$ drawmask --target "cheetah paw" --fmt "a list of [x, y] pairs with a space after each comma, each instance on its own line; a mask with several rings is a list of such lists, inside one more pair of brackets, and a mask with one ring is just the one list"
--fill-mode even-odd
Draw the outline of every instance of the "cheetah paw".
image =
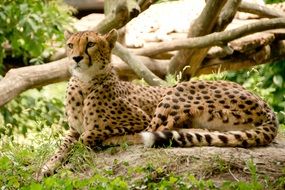
[[53, 170], [46, 165], [44, 165], [41, 170], [35, 173], [34, 172], [33, 178], [37, 181], [43, 181], [41, 180], [45, 177], [48, 177], [52, 175], [53, 175], [54, 171], [53, 173]]

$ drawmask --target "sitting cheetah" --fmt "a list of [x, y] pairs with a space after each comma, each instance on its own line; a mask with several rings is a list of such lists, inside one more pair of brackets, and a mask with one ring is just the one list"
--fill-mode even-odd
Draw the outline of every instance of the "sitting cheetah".
[[[196, 146], [221, 146], [240, 147], [263, 146], [269, 144], [276, 137], [278, 125], [276, 117], [274, 113], [265, 102], [239, 85], [231, 82], [221, 81], [196, 81], [184, 82], [172, 87], [146, 87], [127, 82], [119, 81], [110, 64], [111, 52], [117, 39], [117, 30], [112, 30], [107, 35], [102, 35], [89, 31], [72, 34], [66, 34], [67, 44], [67, 56], [74, 62], [72, 74], [67, 90], [66, 105], [66, 113], [70, 129], [58, 151], [43, 167], [39, 173], [39, 177], [52, 174], [56, 168], [65, 158], [75, 142], [79, 140], [91, 148], [100, 145], [105, 139], [119, 139], [126, 135], [132, 137], [138, 137], [132, 139], [134, 143], [143, 143], [148, 147], [173, 146], [185, 147]], [[141, 132], [141, 135], [133, 135]]]

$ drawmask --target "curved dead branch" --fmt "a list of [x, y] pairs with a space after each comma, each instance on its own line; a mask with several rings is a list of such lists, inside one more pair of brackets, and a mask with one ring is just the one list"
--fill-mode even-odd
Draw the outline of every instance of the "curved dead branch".
[[214, 33], [206, 35], [206, 36], [190, 38], [184, 39], [174, 40], [170, 42], [162, 42], [157, 45], [153, 45], [145, 48], [140, 49], [132, 50], [132, 52], [138, 55], [148, 56], [151, 57], [155, 55], [169, 51], [184, 49], [203, 48], [218, 45], [216, 46], [221, 46], [231, 41], [244, 36], [258, 32], [272, 29], [285, 28], [285, 18], [276, 18], [274, 19], [257, 21], [257, 22], [242, 26], [238, 28], [221, 32]]
[[118, 43], [117, 42], [113, 50], [113, 53], [119, 57], [130, 66], [133, 71], [139, 76], [140, 76], [149, 84], [154, 86], [158, 86], [167, 85], [167, 83], [158, 77], [154, 74], [138, 59], [125, 48], [121, 45]]
[[273, 9], [269, 7], [264, 6], [252, 3], [244, 2], [242, 2], [239, 7], [238, 10], [242, 12], [245, 12], [258, 15], [261, 17], [272, 18], [285, 17], [285, 13], [280, 10], [274, 9]]

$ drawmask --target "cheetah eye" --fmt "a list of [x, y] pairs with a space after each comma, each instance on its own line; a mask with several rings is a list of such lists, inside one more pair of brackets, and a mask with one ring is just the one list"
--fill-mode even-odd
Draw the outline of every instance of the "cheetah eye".
[[87, 48], [93, 47], [95, 44], [94, 42], [88, 42], [87, 44]]
[[68, 43], [67, 46], [71, 49], [73, 49], [73, 44], [72, 43]]

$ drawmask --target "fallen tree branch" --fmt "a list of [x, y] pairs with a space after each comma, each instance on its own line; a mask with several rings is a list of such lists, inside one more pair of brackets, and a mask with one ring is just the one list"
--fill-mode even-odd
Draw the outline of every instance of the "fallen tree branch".
[[257, 52], [251, 55], [246, 56], [242, 53], [241, 56], [237, 57], [232, 56], [226, 59], [212, 59], [205, 61], [198, 71], [197, 72], [197, 76], [204, 74], [208, 74], [219, 73], [225, 71], [237, 71], [237, 70], [249, 68], [258, 65], [268, 63], [272, 63], [278, 60], [281, 60], [285, 58], [285, 42], [284, 40], [273, 44], [270, 46], [266, 46], [259, 51], [261, 52]]
[[280, 10], [275, 9], [271, 8], [265, 6], [252, 3], [244, 2], [242, 2], [239, 7], [238, 10], [238, 11], [245, 12], [258, 15], [258, 16], [263, 17], [272, 18], [285, 17], [285, 13]]
[[141, 77], [149, 84], [154, 86], [158, 86], [167, 85], [167, 83], [158, 77], [149, 70], [145, 65], [141, 63], [139, 59], [138, 59], [125, 48], [121, 45], [118, 43], [117, 42], [113, 50], [113, 53], [119, 57], [128, 64], [131, 68], [137, 75]]
[[207, 54], [206, 58], [218, 58], [216, 57], [222, 58], [226, 56], [231, 55], [233, 54], [234, 50], [228, 46], [215, 46], [211, 48], [210, 48]]
[[[163, 60], [153, 59], [148, 57], [142, 56], [136, 56], [139, 61], [143, 64], [156, 75], [161, 78], [163, 78], [165, 77], [167, 73], [167, 69], [169, 62], [169, 60]], [[130, 66], [118, 57], [117, 56], [113, 56], [112, 61], [112, 63], [116, 72], [121, 80], [131, 81], [135, 79], [139, 79], [138, 75], [130, 68]]]
[[228, 46], [235, 51], [242, 53], [249, 54], [253, 51], [260, 47], [271, 44], [276, 38], [275, 37], [274, 33], [268, 32], [259, 32], [261, 33], [256, 33], [243, 37], [239, 39], [234, 40], [228, 43]]
[[[43, 65], [37, 65], [24, 67], [16, 69], [11, 69], [1, 81], [0, 79], [0, 106], [2, 106], [22, 92], [31, 88], [39, 87], [53, 83], [67, 80], [70, 76], [69, 69], [70, 63], [67, 58], [66, 58]], [[198, 70], [197, 75], [205, 74], [218, 73], [225, 70], [238, 70], [252, 67], [259, 64], [270, 63], [285, 58], [285, 41], [280, 41], [270, 46], [270, 57], [266, 59], [261, 58], [255, 59], [256, 55], [252, 55], [251, 58], [242, 54], [237, 58], [233, 56], [226, 59], [210, 59], [203, 62], [203, 66]], [[144, 65], [158, 76], [163, 77], [167, 74], [167, 70], [169, 62], [165, 60], [154, 60], [147, 57], [140, 56], [136, 56], [140, 63]], [[113, 60], [112, 62], [114, 67], [120, 78], [125, 80], [139, 78], [129, 66], [119, 59]]]
[[215, 46], [215, 45], [220, 46], [238, 38], [254, 33], [272, 29], [285, 28], [285, 18], [275, 18], [277, 19], [264, 20], [242, 26], [238, 28], [221, 32], [214, 33], [199, 37], [190, 38], [184, 39], [174, 40], [170, 42], [162, 42], [156, 45], [149, 46], [144, 48], [131, 50], [132, 52], [138, 55], [148, 56], [151, 57], [155, 55], [169, 51], [184, 49], [202, 48], [206, 47]]
[[17, 95], [26, 90], [37, 87], [66, 80], [70, 77], [69, 69], [68, 68], [70, 63], [67, 58], [65, 58], [60, 60], [52, 62], [48, 64], [30, 66], [13, 69], [9, 70], [5, 76], [0, 82], [0, 107], [6, 103], [16, 97]]

